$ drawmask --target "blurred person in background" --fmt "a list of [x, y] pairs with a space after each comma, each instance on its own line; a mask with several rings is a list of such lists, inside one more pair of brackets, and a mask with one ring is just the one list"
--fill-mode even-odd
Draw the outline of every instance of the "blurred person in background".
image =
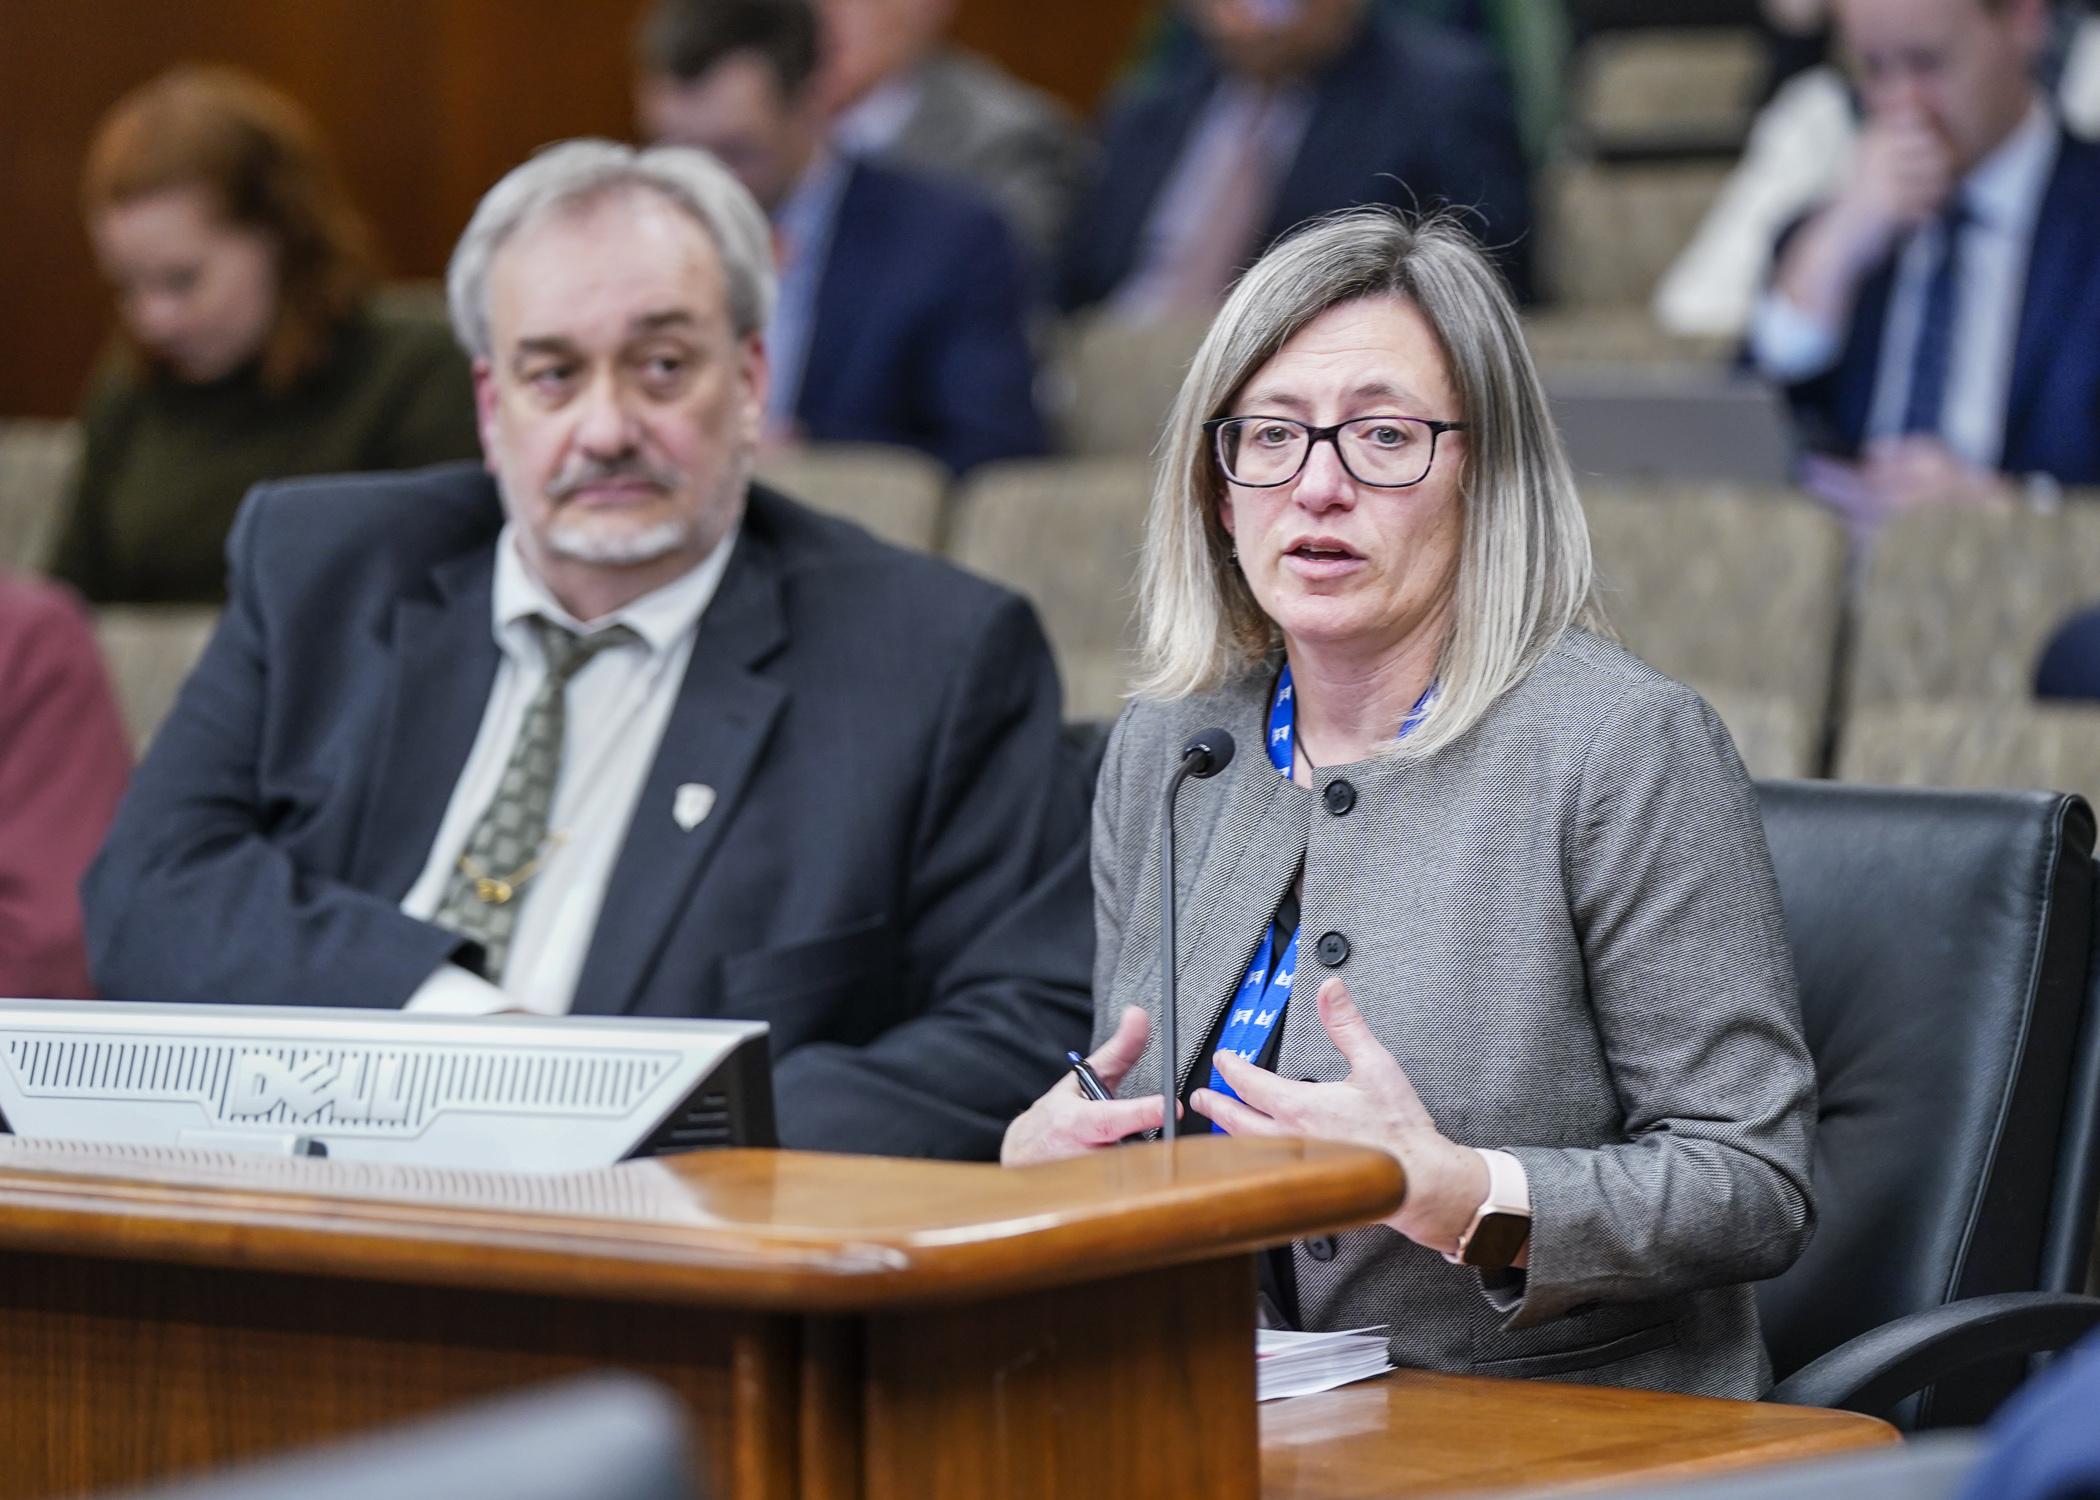
[[62, 538], [57, 571], [94, 601], [221, 602], [225, 596], [223, 545], [242, 495], [265, 479], [339, 471], [401, 469], [478, 456], [469, 366], [441, 322], [409, 320], [375, 308], [369, 233], [332, 172], [308, 116], [287, 96], [230, 67], [182, 67], [124, 97], [102, 122], [87, 158], [82, 204], [98, 263], [117, 296], [121, 333], [94, 375], [84, 410], [85, 452]]
[[1572, 19], [1564, 0], [1376, 0], [1377, 7], [1387, 13], [1429, 21], [1479, 35], [1504, 63], [1514, 100], [1520, 137], [1527, 160], [1537, 167], [1552, 157], [1565, 119], [1567, 74], [1572, 44]]
[[767, 443], [872, 441], [921, 448], [959, 474], [985, 461], [1041, 454], [1048, 442], [1034, 398], [1034, 365], [1027, 332], [1029, 302], [1021, 256], [998, 209], [951, 182], [851, 159], [828, 144], [829, 119], [816, 86], [818, 24], [808, 0], [662, 0], [641, 28], [638, 111], [643, 134], [655, 143], [704, 148], [731, 170], [771, 216], [781, 291], [766, 338], [773, 369], [767, 412]]
[[45, 580], [0, 571], [0, 996], [26, 998], [92, 998], [78, 885], [114, 814], [130, 771], [130, 751], [90, 622], [71, 590]]
[[942, 42], [955, 10], [955, 0], [817, 0], [821, 32], [820, 61], [814, 85], [819, 105], [832, 117], [832, 144], [846, 156], [964, 181], [1003, 210], [1015, 235], [1038, 265], [1047, 265], [1084, 175], [1088, 146], [1062, 105], [983, 58]]
[[2045, 0], [1836, 0], [1835, 17], [1867, 112], [1856, 152], [1834, 197], [1781, 245], [1771, 291], [1760, 302], [1749, 337], [1753, 360], [1766, 376], [1786, 383], [1812, 455], [1805, 480], [1865, 534], [1891, 513], [1933, 505], [2003, 505], [2025, 493], [2045, 503], [2059, 485], [2100, 483], [2100, 147], [2069, 136], [2032, 76], [2052, 25]]
[[1120, 318], [1139, 323], [1215, 310], [1235, 276], [1283, 232], [1308, 218], [1353, 205], [1454, 206], [1475, 210], [1471, 223], [1521, 297], [1529, 295], [1531, 194], [1503, 68], [1480, 40], [1427, 22], [1388, 14], [1360, 0], [1180, 0], [1187, 30], [1109, 104], [1103, 123], [1100, 162], [1066, 241], [1059, 298], [1069, 310], [1105, 302]]
[[[1831, 45], [1829, 0], [1764, 0], [1763, 11], [1775, 41], [1768, 95], [1754, 122], [1742, 155], [1693, 237], [1657, 285], [1652, 307], [1657, 320], [1672, 333], [1690, 337], [1742, 338], [1771, 271], [1775, 244], [1784, 230], [1829, 198], [1844, 179], [1859, 131], [1860, 104], [1840, 58], [1827, 58]], [[2036, 72], [2042, 88], [2052, 91], [2067, 130], [2084, 139], [2100, 139], [2100, 19], [2079, 5], [2058, 5], [2053, 37]]]

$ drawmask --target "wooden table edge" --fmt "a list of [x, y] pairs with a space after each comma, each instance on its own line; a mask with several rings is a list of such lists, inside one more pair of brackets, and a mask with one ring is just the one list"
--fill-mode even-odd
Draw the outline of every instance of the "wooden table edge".
[[0, 1250], [68, 1254], [393, 1282], [783, 1311], [848, 1312], [947, 1304], [1064, 1286], [1229, 1256], [1383, 1217], [1401, 1197], [1399, 1166], [1383, 1153], [1359, 1152], [1306, 1165], [1314, 1192], [1280, 1204], [1236, 1186], [1167, 1192], [1189, 1211], [1175, 1234], [1155, 1233], [1157, 1214], [1099, 1214], [1068, 1225], [1050, 1224], [975, 1242], [899, 1243], [896, 1237], [798, 1234], [355, 1198], [314, 1198], [213, 1186], [185, 1186], [43, 1172], [0, 1171]]

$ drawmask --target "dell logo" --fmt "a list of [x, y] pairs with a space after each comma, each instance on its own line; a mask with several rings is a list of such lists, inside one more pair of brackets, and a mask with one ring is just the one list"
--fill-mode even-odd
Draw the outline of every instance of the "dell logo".
[[291, 1119], [307, 1119], [328, 1108], [333, 1123], [398, 1122], [408, 1119], [410, 1102], [401, 1092], [401, 1058], [354, 1055], [333, 1063], [323, 1056], [296, 1067], [266, 1053], [241, 1053], [234, 1062], [225, 1109], [227, 1117], [267, 1115], [282, 1105]]

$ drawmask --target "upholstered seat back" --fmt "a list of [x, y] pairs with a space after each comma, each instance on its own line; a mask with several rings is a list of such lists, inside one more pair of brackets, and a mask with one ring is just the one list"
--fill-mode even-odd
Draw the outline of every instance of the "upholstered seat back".
[[1758, 787], [1799, 975], [1806, 1032], [1817, 1065], [1821, 1112], [1814, 1160], [1819, 1225], [1796, 1267], [1759, 1289], [1765, 1336], [1781, 1378], [1856, 1334], [1951, 1300], [2004, 1290], [2082, 1290], [2083, 1266], [2065, 1267], [2064, 1243], [2090, 1244], [2090, 1227], [2065, 1223], [2057, 1177], [2087, 992], [2094, 909], [2093, 812], [2082, 799], [2055, 793], [1936, 791], [1774, 781]]

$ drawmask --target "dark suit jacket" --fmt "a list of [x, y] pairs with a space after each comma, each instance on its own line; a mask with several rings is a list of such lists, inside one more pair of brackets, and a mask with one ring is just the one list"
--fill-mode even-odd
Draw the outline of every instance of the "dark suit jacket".
[[[1016, 596], [754, 486], [741, 538], [697, 637], [691, 664], [617, 862], [574, 1000], [577, 1013], [756, 1018], [771, 1023], [782, 1142], [801, 1149], [993, 1156], [1006, 1121], [1055, 1078], [1087, 1035], [1091, 945], [1082, 788], [1060, 756], [1058, 687], [1033, 611]], [[490, 619], [494, 545], [503, 518], [492, 481], [466, 466], [263, 485], [247, 501], [229, 543], [231, 604], [140, 771], [84, 887], [94, 977], [110, 998], [399, 1007], [462, 940], [397, 910], [421, 869], [477, 730], [499, 661]], [[674, 788], [689, 781], [716, 788], [715, 811], [689, 833], [671, 818]]]
[[[2100, 147], [2064, 134], [2035, 230], [2015, 350], [2000, 469], [2012, 473], [2048, 473], [2066, 485], [2100, 484]], [[1840, 361], [1830, 372], [1789, 389], [1808, 445], [1845, 456], [1858, 453], [1872, 407], [1884, 330], [1895, 281], [1895, 254], [1862, 282]]]
[[923, 449], [959, 473], [989, 460], [1042, 454], [1048, 442], [1034, 398], [1034, 366], [1028, 338], [1029, 295], [1021, 261], [1003, 220], [993, 208], [945, 181], [857, 163], [840, 200], [815, 312], [796, 414], [811, 440], [892, 443]]
[[[1385, 203], [1426, 209], [1447, 204], [1481, 211], [1470, 227], [1497, 252], [1520, 297], [1530, 297], [1530, 194], [1511, 102], [1499, 63], [1478, 41], [1423, 22], [1398, 23], [1368, 18], [1358, 37], [1316, 81], [1316, 99], [1303, 142], [1279, 190], [1263, 246], [1307, 218], [1360, 204]], [[1074, 309], [1104, 299], [1136, 268], [1146, 223], [1220, 77], [1207, 52], [1191, 36], [1107, 110], [1099, 163], [1066, 242], [1060, 287], [1062, 305]]]

